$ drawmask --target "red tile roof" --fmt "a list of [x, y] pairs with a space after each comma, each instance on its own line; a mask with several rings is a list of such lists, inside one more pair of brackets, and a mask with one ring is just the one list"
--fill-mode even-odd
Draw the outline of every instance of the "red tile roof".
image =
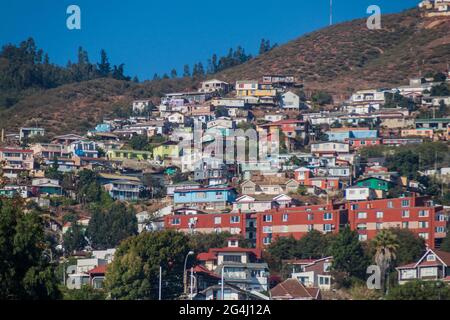
[[33, 150], [25, 149], [9, 148], [0, 148], [0, 151], [11, 152], [16, 152], [29, 153], [33, 153]]
[[89, 274], [104, 274], [106, 273], [107, 265], [100, 265], [88, 271]]
[[317, 299], [320, 292], [320, 288], [308, 288], [304, 286], [301, 282], [296, 279], [287, 279], [270, 290], [271, 296], [275, 299]]

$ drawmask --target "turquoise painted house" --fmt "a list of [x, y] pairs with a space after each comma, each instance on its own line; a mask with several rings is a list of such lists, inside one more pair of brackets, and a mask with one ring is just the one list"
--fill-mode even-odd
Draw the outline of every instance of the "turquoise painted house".
[[180, 189], [174, 189], [174, 203], [175, 207], [189, 207], [203, 209], [223, 210], [228, 205], [235, 201], [237, 194], [234, 188], [228, 187], [213, 187], [209, 188], [202, 188]]

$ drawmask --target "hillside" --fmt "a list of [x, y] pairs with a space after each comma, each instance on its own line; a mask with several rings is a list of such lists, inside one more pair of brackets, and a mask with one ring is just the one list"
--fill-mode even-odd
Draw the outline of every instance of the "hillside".
[[445, 19], [425, 19], [420, 16], [419, 10], [412, 9], [401, 13], [382, 16], [382, 30], [369, 30], [366, 25], [366, 19], [359, 19], [339, 24], [308, 34], [279, 47], [244, 64], [222, 72], [217, 77], [230, 81], [241, 79], [260, 78], [263, 74], [272, 73], [291, 74], [303, 81], [307, 90], [325, 90], [342, 97], [348, 94], [355, 89], [361, 89], [371, 87], [388, 87], [393, 85], [406, 84], [409, 77], [414, 77], [429, 71], [440, 71], [445, 70], [450, 59], [450, 18]]
[[[319, 90], [323, 90], [334, 93], [336, 102], [345, 99], [353, 90], [374, 87], [388, 87], [407, 83], [408, 79], [430, 71], [440, 71], [445, 70], [450, 59], [450, 19], [426, 19], [421, 17], [418, 10], [412, 9], [402, 13], [382, 16], [382, 30], [368, 30], [365, 19], [355, 20], [336, 25], [308, 34], [250, 60], [243, 64], [209, 76], [233, 82], [239, 79], [258, 79], [264, 74], [271, 73], [292, 74], [304, 83], [306, 93]], [[45, 127], [50, 134], [57, 134], [70, 132], [82, 133], [90, 128], [104, 116], [126, 111], [133, 99], [153, 97], [156, 102], [163, 93], [180, 90], [191, 90], [197, 84], [190, 78], [149, 81], [142, 83], [104, 78], [94, 80], [62, 85], [53, 89], [37, 90], [26, 93], [11, 106], [0, 108], [0, 128], [5, 128], [7, 132], [14, 132], [19, 126], [34, 125]]]

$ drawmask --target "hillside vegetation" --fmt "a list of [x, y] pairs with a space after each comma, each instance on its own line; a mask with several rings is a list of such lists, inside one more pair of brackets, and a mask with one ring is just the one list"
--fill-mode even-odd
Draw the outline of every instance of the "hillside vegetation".
[[[431, 72], [444, 71], [450, 59], [450, 18], [432, 19], [422, 17], [416, 8], [401, 13], [382, 16], [382, 30], [368, 30], [365, 18], [339, 24], [308, 34], [281, 46], [272, 49], [242, 64], [208, 76], [232, 82], [239, 79], [258, 79], [264, 74], [292, 74], [304, 83], [305, 90], [308, 95], [316, 91], [323, 90], [333, 94], [336, 102], [343, 100], [354, 90], [377, 87], [389, 87], [408, 83], [408, 78]], [[52, 83], [43, 82], [41, 86], [30, 86], [20, 91], [8, 92], [2, 87], [3, 103], [0, 103], [0, 127], [12, 132], [25, 125], [36, 125], [46, 128], [50, 135], [70, 132], [82, 133], [106, 116], [128, 112], [132, 99], [143, 98], [152, 98], [156, 104], [160, 96], [168, 92], [183, 90], [193, 90], [200, 80], [189, 77], [170, 79], [162, 79], [140, 83], [123, 78], [123, 64], [111, 69], [106, 77], [97, 78], [102, 69], [109, 65], [106, 59], [96, 67], [89, 63], [81, 49], [82, 59], [76, 64], [70, 65], [65, 73], [58, 69], [46, 68], [46, 59], [41, 57], [42, 52], [31, 58], [40, 60], [44, 71], [51, 71], [58, 76], [45, 77], [45, 72], [38, 73], [44, 79], [52, 79]], [[14, 70], [1, 67], [9, 65], [4, 56], [0, 64], [0, 82], [9, 86]], [[84, 74], [89, 80], [81, 80], [74, 83], [66, 83], [75, 80]], [[19, 78], [21, 86], [30, 77]], [[13, 49], [9, 55], [15, 54]]]

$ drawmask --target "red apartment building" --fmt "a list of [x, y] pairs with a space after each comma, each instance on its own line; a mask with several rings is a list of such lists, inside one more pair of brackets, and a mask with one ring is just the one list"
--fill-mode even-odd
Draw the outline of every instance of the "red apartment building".
[[239, 213], [203, 213], [201, 214], [177, 214], [169, 215], [164, 217], [164, 225], [166, 229], [175, 229], [187, 233], [199, 232], [200, 233], [210, 233], [229, 232], [235, 235], [241, 235], [248, 239], [256, 238], [256, 229], [251, 217], [253, 214]]
[[410, 197], [354, 202], [348, 203], [346, 206], [348, 210], [348, 220], [351, 228], [358, 231], [361, 240], [369, 240], [375, 237], [378, 231], [384, 228], [406, 228], [424, 238], [428, 247], [433, 248], [440, 243], [446, 234], [447, 217], [444, 213], [442, 206], [435, 206], [431, 200], [427, 197], [414, 197]]
[[326, 205], [317, 205], [274, 209], [256, 214], [256, 223], [257, 229], [256, 248], [263, 248], [269, 245], [278, 237], [292, 236], [297, 239], [299, 239], [310, 231], [315, 230], [325, 233], [335, 233], [339, 231], [340, 226], [347, 223], [347, 211], [344, 204], [334, 204], [330, 203]]
[[436, 206], [426, 197], [409, 197], [390, 199], [384, 199], [334, 204], [304, 206], [284, 208], [277, 208], [257, 213], [224, 213], [178, 214], [164, 216], [164, 222], [165, 228], [178, 230], [186, 233], [199, 232], [203, 233], [224, 232], [242, 236], [252, 241], [257, 249], [264, 249], [279, 237], [292, 236], [298, 240], [312, 230], [317, 230], [324, 233], [337, 233], [344, 225], [349, 225], [352, 230], [357, 230], [361, 241], [370, 240], [374, 238], [379, 230], [389, 228], [407, 228], [424, 239], [429, 248], [439, 247], [442, 240], [446, 235], [448, 218], [444, 211], [442, 206]]

